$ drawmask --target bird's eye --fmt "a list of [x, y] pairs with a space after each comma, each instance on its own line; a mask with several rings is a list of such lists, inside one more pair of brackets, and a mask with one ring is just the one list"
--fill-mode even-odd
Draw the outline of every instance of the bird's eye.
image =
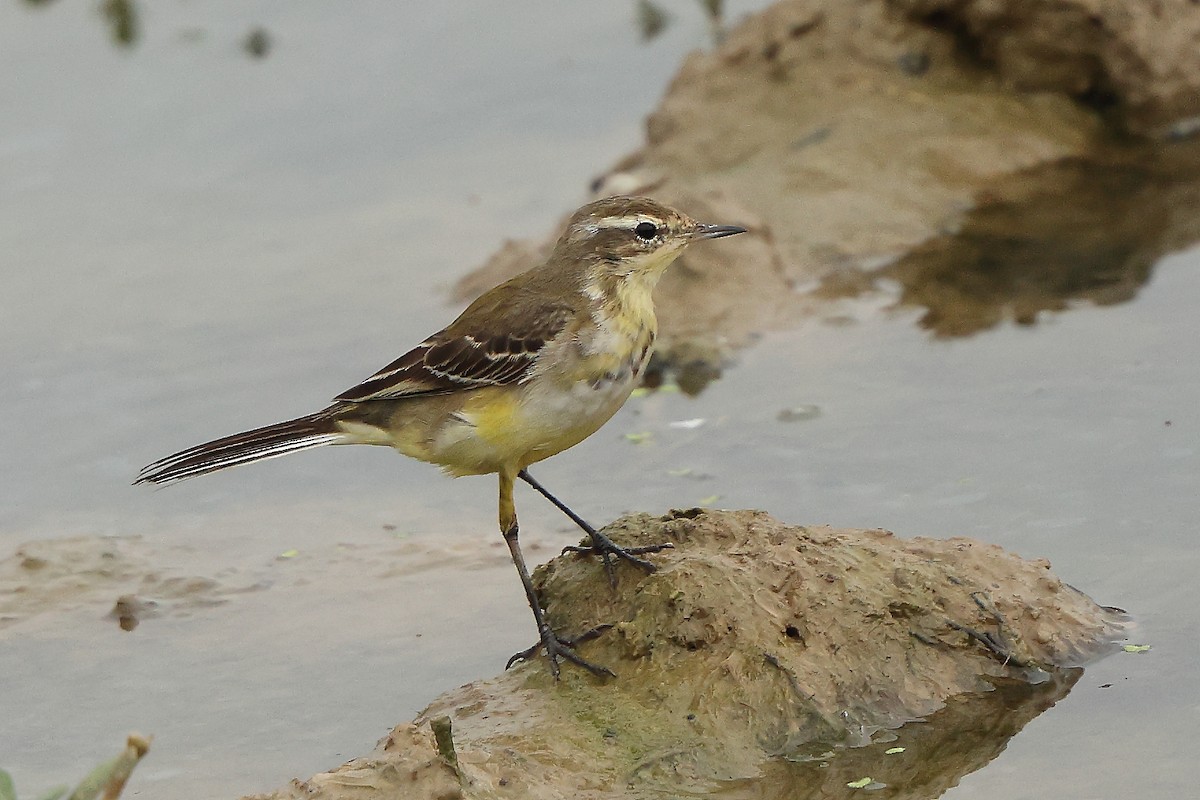
[[645, 241], [649, 241], [655, 238], [658, 234], [658, 228], [654, 223], [648, 222], [640, 222], [634, 229], [635, 234], [641, 239]]

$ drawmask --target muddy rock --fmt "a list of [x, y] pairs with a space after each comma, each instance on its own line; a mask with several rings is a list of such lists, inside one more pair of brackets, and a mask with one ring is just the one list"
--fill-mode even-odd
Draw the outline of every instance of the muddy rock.
[[[553, 627], [568, 634], [611, 623], [605, 635], [580, 646], [585, 658], [610, 666], [620, 677], [608, 681], [568, 666], [555, 684], [542, 657], [488, 680], [468, 684], [437, 699], [412, 724], [399, 726], [368, 756], [261, 798], [512, 797], [516, 798], [658, 796], [669, 791], [707, 793], [731, 788], [776, 785], [782, 770], [795, 778], [807, 797], [827, 780], [788, 765], [836, 762], [838, 777], [862, 768], [856, 752], [880, 761], [880, 748], [904, 734], [904, 724], [919, 719], [923, 746], [954, 742], [943, 762], [961, 773], [984, 764], [1023, 723], [1063, 695], [1079, 674], [1073, 667], [1113, 648], [1125, 625], [1122, 612], [1101, 606], [1054, 576], [1045, 560], [1024, 560], [997, 547], [966, 539], [899, 539], [888, 532], [788, 526], [759, 511], [717, 512], [694, 509], [656, 518], [643, 514], [626, 517], [605, 529], [616, 541], [633, 546], [671, 541], [676, 547], [655, 557], [660, 569], [650, 576], [622, 565], [615, 590], [594, 560], [573, 554], [560, 556], [538, 570], [535, 579]], [[435, 750], [429, 722], [444, 716], [452, 721], [458, 772]], [[951, 785], [942, 773], [909, 778], [927, 785]], [[893, 764], [898, 773], [929, 768], [925, 761]], [[982, 708], [989, 708], [994, 725], [978, 725]]]
[[[877, 286], [868, 276], [931, 240], [954, 235], [1001, 179], [1067, 160], [1084, 158], [1110, 143], [1117, 130], [1169, 138], [1186, 136], [1200, 112], [1200, 5], [1183, 0], [1136, 4], [1091, 0], [1024, 2], [997, 0], [786, 0], [741, 22], [714, 51], [692, 53], [647, 122], [646, 144], [595, 181], [594, 194], [650, 194], [705, 221], [745, 225], [751, 232], [719, 248], [692, 248], [667, 272], [657, 292], [661, 354], [668, 365], [681, 343], [719, 354], [748, 343], [760, 332], [793, 327], [804, 319], [853, 315], [830, 300], [829, 286], [842, 298]], [[553, 242], [510, 243], [456, 287], [456, 299], [463, 301], [531, 265]]]
[[978, 60], [1020, 90], [1059, 92], [1105, 112], [1114, 122], [1130, 132], [1161, 138], [1182, 136], [1200, 129], [1200, 6], [1191, 0], [1156, 0], [1144, 3], [1129, 3], [1118, 0], [1058, 0], [1052, 3], [1006, 0], [887, 0], [888, 4], [914, 21], [947, 30], [957, 39], [964, 54]]

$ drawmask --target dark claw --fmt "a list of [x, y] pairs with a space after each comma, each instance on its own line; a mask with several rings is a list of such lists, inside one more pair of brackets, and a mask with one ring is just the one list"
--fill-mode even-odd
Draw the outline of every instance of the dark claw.
[[613, 626], [609, 624], [601, 624], [571, 639], [563, 639], [547, 626], [541, 631], [541, 641], [530, 647], [513, 655], [505, 664], [506, 671], [517, 663], [531, 660], [539, 650], [545, 649], [546, 653], [551, 665], [551, 672], [557, 682], [560, 672], [557, 659], [561, 658], [584, 668], [598, 677], [616, 677], [615, 673], [607, 667], [589, 662], [577, 654], [574, 649], [577, 645], [596, 638]]
[[646, 573], [654, 573], [658, 568], [650, 561], [637, 557], [644, 554], [659, 552], [666, 549], [672, 549], [674, 545], [669, 543], [628, 548], [622, 548], [602, 533], [595, 531], [589, 534], [592, 541], [590, 546], [569, 545], [563, 549], [563, 553], [572, 552], [587, 555], [600, 555], [611, 585], [616, 587], [616, 576], [610, 556], [615, 556], [643, 569]]
[[625, 549], [618, 546], [605, 536], [597, 531], [532, 477], [527, 470], [523, 469], [517, 475], [559, 509], [588, 534], [592, 543], [589, 547], [571, 546], [564, 548], [563, 553], [570, 552], [601, 556], [611, 585], [615, 588], [616, 578], [610, 556], [615, 555], [651, 573], [657, 569], [651, 562], [636, 557], [637, 555], [656, 552], [673, 547], [671, 543]]
[[[609, 552], [624, 558], [650, 571], [654, 571], [657, 567], [652, 563], [643, 559], [630, 558], [630, 556], [659, 552], [665, 549], [673, 549], [673, 543], [663, 543], [663, 544], [623, 548], [614, 545], [614, 549]], [[569, 545], [563, 548], [562, 553], [573, 552], [587, 554], [596, 554], [597, 549], [592, 546]]]

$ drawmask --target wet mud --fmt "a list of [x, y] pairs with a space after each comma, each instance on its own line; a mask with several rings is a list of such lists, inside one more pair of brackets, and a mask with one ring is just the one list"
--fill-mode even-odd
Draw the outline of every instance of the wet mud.
[[232, 595], [265, 588], [263, 582], [231, 574], [216, 578], [183, 573], [177, 568], [164, 569], [157, 565], [169, 560], [141, 536], [90, 537], [86, 536], [29, 542], [19, 547], [12, 555], [0, 561], [0, 636], [19, 634], [25, 625], [38, 626], [40, 616], [96, 608], [98, 604], [110, 608], [107, 618], [126, 630], [133, 630], [144, 619], [168, 614], [182, 616], [227, 602]]
[[[615, 589], [595, 561], [573, 554], [556, 557], [534, 576], [552, 626], [568, 635], [611, 623], [612, 629], [580, 647], [584, 658], [610, 666], [619, 677], [605, 680], [568, 666], [557, 684], [541, 658], [487, 680], [470, 683], [435, 700], [412, 724], [395, 728], [374, 753], [265, 797], [560, 797], [665, 796], [673, 792], [721, 796], [777, 796], [778, 782], [804, 784], [808, 764], [838, 764], [826, 781], [872, 769], [923, 791], [985, 764], [1023, 724], [1063, 695], [1080, 673], [1075, 666], [1115, 649], [1128, 623], [1122, 611], [1102, 606], [1054, 576], [1045, 560], [1025, 561], [994, 546], [967, 539], [899, 539], [888, 532], [788, 526], [761, 512], [691, 510], [655, 517], [643, 514], [623, 518], [605, 529], [616, 541], [633, 546], [672, 542], [652, 575], [622, 567]], [[453, 724], [455, 764], [437, 754], [431, 724], [445, 717]], [[955, 742], [955, 759], [929, 759], [949, 741]], [[914, 753], [880, 754], [908, 740]], [[904, 725], [927, 719], [909, 740]], [[993, 713], [988, 724], [978, 725], [980, 713]]]

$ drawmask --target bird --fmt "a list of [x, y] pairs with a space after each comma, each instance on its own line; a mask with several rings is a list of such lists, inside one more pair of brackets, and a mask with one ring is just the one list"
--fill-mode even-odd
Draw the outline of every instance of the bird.
[[671, 547], [669, 543], [624, 549], [580, 517], [528, 473], [529, 466], [572, 447], [593, 434], [617, 412], [637, 386], [654, 349], [657, 327], [652, 291], [669, 265], [692, 243], [745, 233], [743, 226], [702, 224], [681, 212], [647, 197], [614, 196], [590, 202], [572, 214], [545, 261], [483, 293], [448, 325], [314, 413], [199, 444], [153, 462], [139, 471], [134, 484], [167, 484], [211, 472], [328, 445], [357, 444], [389, 446], [414, 459], [436, 465], [451, 476], [497, 474], [499, 483], [498, 522], [538, 628], [538, 642], [509, 659], [506, 668], [544, 651], [556, 682], [562, 659], [599, 676], [615, 676], [610, 668], [585, 660], [575, 648], [601, 633], [605, 625], [569, 639], [553, 630], [547, 622], [519, 545], [519, 526], [514, 500], [514, 482], [523, 480], [574, 521], [589, 537], [590, 545], [563, 549], [601, 557], [610, 582], [615, 582], [612, 557], [651, 573], [656, 566], [642, 556]]

